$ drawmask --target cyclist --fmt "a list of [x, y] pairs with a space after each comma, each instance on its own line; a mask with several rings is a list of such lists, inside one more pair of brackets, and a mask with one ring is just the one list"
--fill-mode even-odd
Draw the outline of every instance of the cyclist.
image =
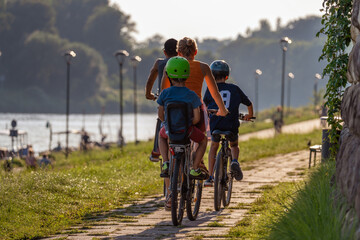
[[[184, 37], [183, 39], [179, 40], [178, 45], [178, 54], [183, 57], [187, 59], [190, 65], [190, 75], [186, 82], [185, 81], [185, 86], [196, 93], [200, 99], [202, 99], [201, 92], [203, 83], [205, 78], [205, 80], [210, 93], [219, 109], [218, 115], [225, 116], [229, 113], [223, 102], [214, 78], [211, 72], [209, 65], [205, 63], [195, 60], [198, 50], [197, 46], [196, 41], [188, 37]], [[199, 122], [196, 126], [202, 131], [205, 132], [206, 129], [205, 124], [205, 113], [206, 115], [205, 107], [202, 105], [200, 109], [201, 113], [201, 118]], [[162, 82], [162, 89], [170, 87], [170, 83], [166, 75], [163, 75]], [[205, 165], [204, 165], [202, 161], [201, 166], [204, 171], [207, 172]]]
[[[231, 131], [233, 136], [230, 136], [230, 143], [232, 159], [231, 166], [231, 170], [234, 174], [236, 180], [241, 180], [243, 176], [238, 159], [239, 155], [238, 136], [238, 129], [240, 125], [238, 117], [239, 117], [239, 105], [242, 104], [246, 105], [248, 109], [248, 114], [245, 115], [244, 120], [250, 120], [253, 116], [253, 108], [252, 103], [249, 99], [237, 85], [224, 82], [229, 78], [230, 70], [229, 65], [223, 60], [215, 60], [210, 66], [212, 73], [216, 79], [217, 85], [225, 105], [231, 113], [225, 117], [221, 117], [213, 115], [210, 116], [210, 132], [212, 133], [215, 129], [225, 131]], [[204, 186], [208, 187], [213, 185], [213, 172], [216, 154], [219, 146], [220, 139], [212, 137], [208, 158], [210, 177], [205, 181]], [[217, 106], [208, 89], [207, 89], [203, 100], [206, 106], [210, 109], [217, 109]]]
[[[163, 75], [164, 68], [167, 62], [171, 57], [176, 56], [178, 55], [177, 50], [177, 40], [170, 38], [164, 44], [163, 52], [165, 56], [165, 58], [158, 58], [151, 69], [146, 84], [145, 91], [145, 95], [146, 99], [153, 100], [157, 99], [154, 93], [152, 93], [152, 89], [156, 79], [157, 77], [159, 83], [158, 90], [157, 94], [159, 94], [161, 80]], [[159, 159], [160, 154], [157, 149], [157, 142], [154, 143], [154, 148], [151, 154], [151, 159], [158, 161]], [[158, 121], [157, 126], [156, 135], [158, 135], [159, 128], [160, 124]], [[155, 135], [154, 142], [158, 139]]]
[[[168, 129], [165, 112], [167, 103], [174, 102], [183, 102], [190, 103], [193, 111], [192, 124], [197, 124], [200, 120], [200, 111], [201, 101], [196, 93], [185, 87], [185, 82], [190, 74], [190, 66], [188, 61], [182, 57], [172, 57], [167, 63], [165, 68], [166, 74], [170, 79], [172, 86], [162, 91], [157, 101], [159, 105], [158, 112], [158, 117], [165, 123], [160, 132], [159, 144], [160, 152], [163, 158], [164, 162], [162, 176], [164, 177], [168, 177], [169, 162], [167, 152], [168, 154], [168, 135], [167, 133]], [[189, 138], [193, 141], [199, 144], [199, 146], [195, 152], [194, 163], [190, 172], [190, 174], [193, 178], [200, 179], [204, 179], [206, 175], [199, 169], [200, 162], [205, 152], [207, 143], [207, 139], [201, 130], [199, 130], [196, 126], [192, 125], [189, 129]], [[167, 209], [171, 208], [169, 197], [167, 197], [165, 208]], [[172, 116], [172, 121], [176, 122], [176, 116]], [[169, 183], [167, 181], [166, 188], [169, 188]]]

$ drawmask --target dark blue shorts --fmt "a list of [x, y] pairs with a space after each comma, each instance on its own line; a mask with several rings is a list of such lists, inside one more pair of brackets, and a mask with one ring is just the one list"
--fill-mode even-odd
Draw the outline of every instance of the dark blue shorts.
[[[227, 136], [227, 140], [231, 142], [239, 141], [238, 140], [238, 130], [227, 130], [225, 131], [230, 131], [231, 133], [231, 134]], [[220, 142], [220, 135], [211, 135], [211, 141], [214, 142]]]

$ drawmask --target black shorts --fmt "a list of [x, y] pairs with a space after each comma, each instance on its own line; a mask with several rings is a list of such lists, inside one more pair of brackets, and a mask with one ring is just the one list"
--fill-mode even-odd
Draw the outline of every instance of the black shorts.
[[[239, 141], [238, 140], [238, 129], [234, 130], [227, 130], [225, 131], [230, 131], [231, 133], [231, 134], [227, 136], [227, 140], [231, 142]], [[217, 136], [211, 135], [211, 141], [214, 142], [220, 142], [220, 135], [215, 135]]]

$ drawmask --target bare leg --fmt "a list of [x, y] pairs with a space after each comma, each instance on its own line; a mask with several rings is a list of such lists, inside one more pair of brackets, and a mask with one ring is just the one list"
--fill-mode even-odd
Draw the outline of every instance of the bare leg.
[[212, 140], [208, 156], [209, 166], [209, 172], [210, 176], [213, 176], [215, 160], [217, 151], [219, 146], [219, 142], [213, 142]]
[[238, 159], [239, 155], [239, 150], [238, 141], [234, 141], [236, 142], [230, 142], [231, 150], [232, 160], [235, 159], [239, 160]]
[[160, 153], [163, 158], [164, 163], [169, 161], [168, 156], [168, 144], [167, 139], [164, 138], [160, 136], [159, 139], [159, 147]]
[[198, 168], [203, 157], [206, 150], [207, 144], [207, 139], [205, 136], [201, 142], [200, 142], [198, 147], [195, 153], [194, 165], [193, 168], [196, 169]]

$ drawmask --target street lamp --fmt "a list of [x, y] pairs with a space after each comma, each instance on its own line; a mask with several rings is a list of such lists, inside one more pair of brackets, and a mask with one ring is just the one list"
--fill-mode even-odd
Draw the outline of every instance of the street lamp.
[[314, 111], [316, 115], [316, 109], [318, 101], [317, 88], [318, 80], [322, 79], [321, 75], [318, 73], [316, 73], [315, 76], [314, 91]]
[[294, 80], [294, 74], [290, 72], [288, 75], [288, 88], [287, 101], [287, 105], [288, 107], [287, 110], [288, 115], [290, 111], [290, 107], [291, 93], [291, 82], [293, 78]]
[[119, 87], [120, 107], [120, 126], [118, 140], [118, 146], [122, 147], [124, 144], [125, 143], [123, 135], [123, 95], [122, 93], [123, 89], [122, 84], [123, 86], [123, 78], [122, 74], [123, 64], [125, 60], [126, 57], [130, 55], [129, 54], [126, 50], [119, 50], [114, 53], [114, 55], [115, 57], [118, 62], [119, 66]]
[[280, 46], [282, 50], [282, 70], [281, 87], [281, 122], [283, 122], [284, 104], [284, 94], [285, 76], [285, 57], [288, 45], [292, 43], [291, 39], [290, 39], [287, 37], [283, 37], [280, 41]]
[[258, 80], [260, 75], [262, 75], [262, 71], [260, 69], [256, 69], [255, 72], [255, 96], [256, 108], [255, 115], [259, 114], [258, 113], [258, 108], [259, 104], [258, 97]]
[[135, 137], [135, 144], [138, 144], [137, 135], [137, 109], [136, 92], [136, 74], [136, 70], [138, 63], [142, 60], [139, 56], [135, 56], [131, 58], [131, 64], [133, 68], [134, 80], [134, 119]]
[[68, 156], [69, 151], [68, 148], [68, 138], [69, 132], [68, 128], [69, 116], [69, 104], [70, 86], [70, 63], [72, 59], [72, 58], [76, 57], [76, 53], [74, 51], [70, 50], [66, 52], [65, 52], [64, 56], [67, 66], [67, 73], [66, 92], [66, 159]]

